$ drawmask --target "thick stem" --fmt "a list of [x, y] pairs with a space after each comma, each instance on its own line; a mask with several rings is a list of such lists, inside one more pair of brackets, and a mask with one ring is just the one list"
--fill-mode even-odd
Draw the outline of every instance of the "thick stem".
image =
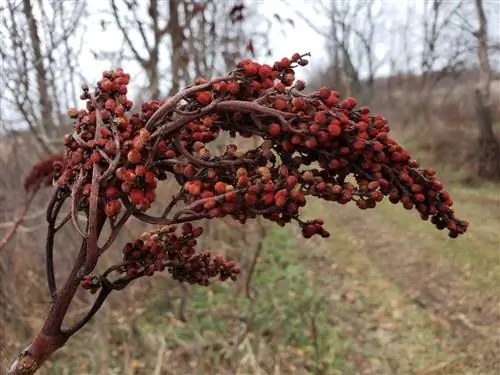
[[[79, 253], [72, 270], [60, 292], [56, 295], [44, 324], [40, 332], [33, 341], [18, 357], [14, 362], [9, 371], [8, 375], [27, 375], [34, 374], [50, 356], [64, 345], [71, 335], [62, 331], [61, 326], [74, 296], [79, 286], [78, 274], [86, 259], [87, 247], [87, 241], [83, 240]], [[104, 225], [106, 218], [104, 215], [99, 215], [96, 224], [98, 236]]]
[[47, 359], [56, 351], [64, 345], [69, 337], [68, 335], [47, 335], [42, 332], [40, 332], [34, 340], [18, 357], [14, 362], [9, 370], [8, 375], [30, 375], [35, 374]]

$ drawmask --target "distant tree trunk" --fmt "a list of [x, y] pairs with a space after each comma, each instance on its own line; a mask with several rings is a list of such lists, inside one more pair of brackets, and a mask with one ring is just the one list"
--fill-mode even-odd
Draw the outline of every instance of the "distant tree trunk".
[[42, 127], [45, 137], [53, 137], [54, 135], [53, 107], [49, 92], [46, 66], [45, 68], [41, 48], [41, 43], [38, 31], [37, 21], [33, 13], [32, 5], [30, 0], [23, 0], [23, 11], [28, 22], [29, 32], [31, 42], [34, 66], [36, 73], [36, 79], [38, 87], [39, 97], [39, 103], [42, 117], [40, 123]]
[[488, 56], [487, 45], [487, 22], [482, 0], [475, 0], [476, 9], [479, 23], [479, 27], [475, 35], [477, 39], [477, 52], [480, 69], [480, 78], [478, 87], [476, 90], [476, 111], [479, 131], [477, 159], [478, 165], [477, 173], [479, 177], [494, 180], [500, 180], [500, 145], [493, 131], [493, 121], [491, 107], [491, 69]]

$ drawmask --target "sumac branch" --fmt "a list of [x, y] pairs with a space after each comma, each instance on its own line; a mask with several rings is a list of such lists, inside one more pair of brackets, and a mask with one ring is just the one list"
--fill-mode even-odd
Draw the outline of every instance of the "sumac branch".
[[[60, 347], [92, 318], [112, 291], [125, 288], [132, 280], [166, 270], [179, 282], [206, 285], [216, 276], [221, 280], [236, 279], [241, 270], [234, 262], [206, 251], [196, 251], [197, 239], [203, 231], [195, 225], [196, 220], [229, 217], [242, 223], [260, 216], [281, 226], [296, 222], [306, 239], [314, 236], [329, 237], [321, 219], [304, 220], [299, 213], [311, 197], [344, 204], [352, 202], [363, 210], [376, 207], [385, 197], [409, 210], [415, 209], [422, 219], [431, 221], [438, 229], [447, 229], [450, 237], [455, 238], [466, 231], [468, 223], [455, 217], [450, 196], [432, 168], [421, 169], [406, 149], [389, 136], [389, 126], [385, 118], [371, 114], [368, 107], [358, 107], [354, 98], [341, 99], [339, 93], [326, 87], [309, 94], [304, 94], [305, 82], [295, 79], [295, 68], [308, 64], [305, 56], [297, 53], [271, 65], [261, 64], [248, 60], [243, 61], [227, 76], [208, 80], [200, 78], [191, 86], [164, 100], [144, 102], [140, 112], [131, 114], [132, 102], [126, 97], [130, 76], [120, 69], [105, 72], [95, 88], [83, 87], [81, 98], [86, 104], [86, 109], [69, 109], [69, 115], [74, 121], [74, 133], [65, 137], [65, 155], [47, 168], [46, 161], [36, 165], [27, 180], [26, 187], [51, 170], [55, 188], [47, 213], [48, 229], [46, 250], [48, 286], [52, 300], [48, 317], [39, 334], [13, 364], [10, 374], [32, 374]], [[65, 223], [72, 223], [80, 234], [81, 248], [72, 270], [64, 285], [58, 288], [54, 278], [53, 253], [54, 236]], [[122, 227], [133, 216], [156, 227], [122, 248], [122, 261], [99, 275], [94, 271], [100, 256], [111, 247]], [[98, 295], [94, 304], [80, 321], [67, 328], [61, 326], [71, 301], [80, 286]], [[227, 144], [224, 152], [216, 156], [206, 146], [223, 132], [228, 132], [231, 136], [260, 137], [260, 146], [243, 152], [234, 144]], [[177, 181], [179, 189], [160, 215], [152, 216], [150, 208], [157, 203], [157, 185], [167, 179]], [[111, 225], [109, 237], [98, 241], [106, 221]], [[69, 201], [69, 212], [61, 214], [64, 201]], [[81, 214], [87, 217], [85, 227], [80, 221]]]

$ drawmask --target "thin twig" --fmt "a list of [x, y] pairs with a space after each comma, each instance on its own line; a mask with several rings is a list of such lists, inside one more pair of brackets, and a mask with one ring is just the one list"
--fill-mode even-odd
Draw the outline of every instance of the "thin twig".
[[251, 284], [254, 272], [255, 272], [256, 266], [260, 258], [260, 255], [264, 247], [264, 243], [267, 233], [267, 231], [263, 223], [259, 222], [260, 228], [259, 239], [256, 249], [253, 256], [252, 261], [247, 277], [245, 281], [245, 293], [247, 298], [251, 300], [256, 299], [251, 294]]
[[[93, 163], [91, 190], [89, 201], [88, 230], [87, 250], [86, 259], [83, 267], [80, 276], [88, 275], [95, 267], [99, 256], [97, 227], [100, 182], [101, 172], [100, 174], [98, 163]], [[98, 103], [93, 93], [91, 97], [93, 105], [96, 109], [96, 123], [95, 138], [97, 141], [100, 137], [100, 130], [103, 125], [101, 114], [102, 103]]]
[[65, 335], [71, 336], [72, 335], [81, 329], [84, 325], [88, 323], [101, 307], [108, 296], [112, 291], [110, 287], [103, 286], [100, 291], [98, 296], [88, 313], [80, 320], [68, 329], [61, 329], [61, 332]]
[[79, 201], [80, 197], [80, 193], [83, 187], [83, 182], [85, 178], [85, 172], [81, 168], [79, 176], [74, 184], [72, 188], [70, 206], [70, 213], [73, 224], [75, 228], [80, 235], [83, 239], [87, 238], [87, 234], [82, 230], [78, 221], [78, 216], [77, 218]]
[[24, 206], [22, 211], [18, 217], [13, 223], [13, 225], [10, 230], [3, 238], [0, 242], [0, 252], [4, 248], [13, 237], [24, 219], [35, 196], [39, 189], [39, 187], [34, 188], [26, 198]]
[[100, 255], [102, 255], [111, 246], [118, 235], [120, 231], [128, 220], [132, 214], [132, 210], [128, 209], [127, 210], [122, 216], [118, 222], [114, 227], [110, 235], [105, 243], [99, 250]]
[[111, 126], [117, 152], [112, 162], [110, 163], [109, 164], [108, 169], [104, 172], [100, 178], [100, 181], [104, 181], [113, 174], [116, 170], [119, 164], [121, 156], [121, 149], [120, 142], [118, 136], [118, 132], [117, 128], [115, 124], [112, 124]]
[[209, 89], [214, 83], [231, 80], [234, 80], [234, 77], [228, 76], [224, 76], [226, 77], [221, 77], [204, 84], [194, 86], [187, 88], [166, 100], [155, 112], [149, 119], [146, 124], [145, 128], [150, 131], [157, 127], [162, 122], [162, 118], [167, 114], [172, 111], [175, 106], [182, 100], [196, 93], [197, 92]]

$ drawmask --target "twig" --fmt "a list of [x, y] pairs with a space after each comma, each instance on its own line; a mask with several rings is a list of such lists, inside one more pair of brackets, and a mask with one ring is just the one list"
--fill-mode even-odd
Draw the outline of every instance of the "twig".
[[160, 345], [158, 349], [156, 365], [154, 370], [153, 375], [161, 375], [162, 371], [163, 362], [163, 358], [165, 353], [166, 348], [166, 344], [164, 339], [162, 336], [160, 340]]
[[103, 285], [97, 298], [89, 311], [81, 320], [74, 324], [71, 328], [67, 329], [61, 329], [61, 332], [65, 335], [70, 336], [80, 330], [84, 325], [88, 323], [101, 307], [108, 296], [111, 293], [112, 289]]
[[213, 161], [208, 161], [200, 159], [191, 154], [185, 147], [180, 138], [180, 133], [178, 133], [174, 140], [174, 145], [182, 154], [189, 161], [199, 166], [207, 167], [208, 168], [212, 168], [219, 167], [223, 165], [232, 166], [242, 165], [243, 164], [253, 162], [249, 159], [226, 160], [222, 160], [211, 162]]
[[78, 206], [77, 202], [80, 198], [80, 193], [83, 187], [82, 185], [85, 178], [84, 170], [81, 168], [79, 176], [74, 184], [72, 188], [71, 196], [70, 213], [73, 224], [75, 228], [82, 238], [87, 238], [86, 233], [82, 230], [78, 221], [77, 215], [78, 211]]
[[[88, 275], [96, 266], [99, 255], [97, 240], [98, 239], [97, 228], [98, 204], [101, 172], [100, 174], [98, 163], [94, 163], [92, 173], [91, 191], [89, 199], [88, 231], [87, 250], [86, 259], [79, 276]], [[95, 138], [97, 141], [100, 137], [100, 130], [103, 124], [101, 113], [102, 103], [98, 103], [94, 94], [91, 94], [91, 97], [93, 105], [96, 109], [96, 123]]]
[[267, 234], [267, 231], [264, 225], [259, 221], [260, 228], [259, 239], [258, 244], [253, 256], [252, 261], [247, 277], [245, 281], [245, 293], [247, 298], [251, 300], [255, 300], [255, 297], [251, 296], [251, 284], [254, 272], [255, 272], [256, 266], [260, 258], [260, 255], [263, 249], [264, 245], [265, 238]]
[[103, 174], [100, 178], [100, 182], [105, 180], [113, 174], [116, 170], [119, 164], [121, 156], [121, 151], [120, 142], [118, 137], [118, 133], [116, 125], [112, 124], [111, 126], [117, 152], [113, 160], [109, 165], [108, 168]]
[[186, 311], [187, 300], [189, 295], [189, 292], [187, 286], [183, 283], [181, 283], [180, 286], [182, 293], [181, 299], [179, 307], [179, 319], [184, 322], [187, 322]]
[[120, 231], [128, 220], [132, 214], [132, 210], [128, 209], [127, 210], [122, 216], [118, 222], [114, 227], [110, 235], [105, 243], [99, 250], [100, 255], [102, 255], [111, 246], [118, 235]]
[[209, 89], [214, 83], [230, 80], [234, 80], [234, 77], [229, 76], [225, 76], [213, 80], [207, 83], [187, 88], [175, 95], [165, 101], [151, 117], [150, 117], [145, 126], [146, 129], [151, 130], [158, 126], [162, 121], [164, 116], [168, 114], [176, 106], [178, 102], [192, 95], [197, 92]]
[[38, 187], [34, 188], [26, 198], [22, 211], [18, 217], [13, 223], [13, 225], [10, 230], [3, 238], [0, 242], [0, 252], [5, 247], [15, 234], [19, 226], [20, 226], [24, 219], [35, 196], [39, 189], [39, 185]]
[[[54, 237], [57, 230], [55, 223], [57, 219], [57, 216], [61, 209], [65, 199], [60, 199], [55, 202], [51, 216], [48, 225], [46, 241], [46, 268], [48, 287], [50, 296], [52, 301], [54, 300], [57, 292], [57, 288], [55, 278], [53, 257]], [[53, 195], [58, 195], [57, 190]]]
[[[25, 222], [29, 220], [34, 220], [38, 219], [46, 213], [46, 208], [45, 208], [31, 214], [26, 214], [24, 217], [22, 221]], [[9, 222], [0, 223], [0, 229], [8, 229], [14, 227], [16, 224], [17, 218], [15, 221]]]
[[191, 121], [203, 116], [208, 113], [212, 111], [217, 105], [218, 101], [214, 100], [208, 105], [200, 109], [199, 113], [191, 115], [179, 116], [175, 121], [168, 122], [164, 125], [160, 126], [157, 130], [156, 129], [151, 136], [152, 140], [153, 139], [159, 136], [165, 136], [179, 130], [181, 128]]
[[162, 217], [167, 217], [170, 212], [175, 206], [179, 201], [185, 192], [184, 187], [181, 186], [177, 194], [174, 196], [172, 198], [167, 206], [164, 210], [162, 214]]

